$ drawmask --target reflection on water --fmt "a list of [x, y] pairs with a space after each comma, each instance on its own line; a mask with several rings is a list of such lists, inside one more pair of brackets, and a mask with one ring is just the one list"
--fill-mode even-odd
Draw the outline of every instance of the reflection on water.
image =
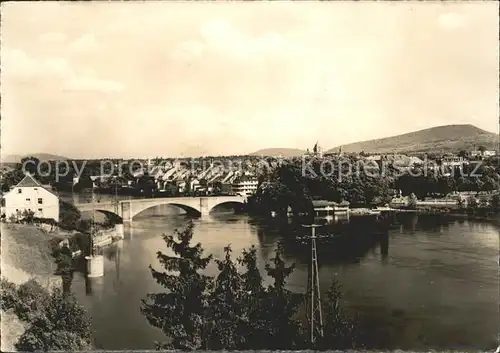
[[[435, 217], [419, 217], [409, 214], [402, 214], [391, 220], [393, 226], [381, 225], [373, 219], [350, 218], [349, 222], [339, 219], [327, 223], [317, 230], [318, 234], [332, 234], [331, 238], [318, 240], [319, 274], [323, 292], [327, 289], [334, 275], [340, 282], [345, 298], [345, 305], [349, 312], [361, 314], [373, 335], [368, 343], [380, 349], [449, 349], [485, 349], [494, 346], [497, 331], [498, 293], [498, 231], [492, 225], [474, 222], [456, 221]], [[88, 280], [76, 273], [71, 288], [92, 315], [96, 341], [99, 347], [106, 349], [154, 349], [153, 342], [164, 338], [161, 332], [151, 327], [140, 313], [140, 301], [147, 293], [159, 291], [161, 287], [152, 279], [148, 266], [160, 267], [156, 257], [157, 250], [167, 252], [161, 234], [183, 228], [189, 219], [181, 215], [158, 215], [158, 211], [144, 214], [125, 227], [125, 239], [105, 249], [105, 277]], [[245, 248], [256, 245], [260, 270], [264, 273], [265, 262], [272, 258], [278, 241], [283, 241], [285, 248], [285, 260], [297, 264], [288, 284], [291, 290], [303, 292], [306, 287], [310, 248], [294, 238], [307, 232], [299, 222], [279, 221], [270, 222], [229, 213], [221, 213], [195, 222], [194, 241], [202, 243], [206, 252], [222, 259], [224, 246], [231, 244], [235, 258]], [[216, 265], [210, 264], [207, 273], [216, 274]]]

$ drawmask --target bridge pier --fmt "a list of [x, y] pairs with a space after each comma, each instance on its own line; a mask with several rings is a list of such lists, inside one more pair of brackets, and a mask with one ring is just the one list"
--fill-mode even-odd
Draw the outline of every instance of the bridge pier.
[[199, 204], [199, 210], [201, 214], [201, 218], [208, 218], [210, 210], [210, 208], [208, 202], [208, 198], [206, 197], [200, 197]]
[[132, 203], [129, 201], [122, 201], [121, 204], [121, 215], [124, 223], [128, 223], [132, 222], [133, 213], [132, 212]]
[[210, 216], [208, 211], [204, 212], [201, 212], [200, 217], [201, 220], [208, 219], [209, 219]]

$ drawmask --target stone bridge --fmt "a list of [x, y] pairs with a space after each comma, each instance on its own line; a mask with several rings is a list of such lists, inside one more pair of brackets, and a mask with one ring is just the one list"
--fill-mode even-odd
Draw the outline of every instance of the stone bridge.
[[94, 204], [90, 203], [85, 203], [75, 204], [74, 206], [83, 212], [93, 210], [109, 215], [119, 216], [125, 222], [131, 222], [134, 216], [149, 208], [161, 205], [171, 205], [176, 206], [184, 210], [189, 214], [196, 214], [202, 217], [208, 216], [213, 208], [222, 204], [231, 203], [243, 204], [246, 203], [246, 198], [242, 196], [213, 196], [209, 197], [179, 197], [140, 199], [135, 199], [123, 200], [116, 202], [99, 202]]

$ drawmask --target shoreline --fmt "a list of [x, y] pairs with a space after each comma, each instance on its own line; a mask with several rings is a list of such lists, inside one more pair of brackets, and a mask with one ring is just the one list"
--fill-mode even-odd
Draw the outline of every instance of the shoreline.
[[463, 213], [452, 212], [454, 211], [448, 212], [443, 210], [417, 209], [415, 210], [398, 210], [395, 212], [410, 212], [415, 213], [418, 215], [428, 215], [432, 216], [433, 215], [438, 216], [449, 217], [455, 219], [459, 219], [476, 221], [493, 222], [500, 222], [500, 213], [496, 213], [492, 215], [482, 215]]

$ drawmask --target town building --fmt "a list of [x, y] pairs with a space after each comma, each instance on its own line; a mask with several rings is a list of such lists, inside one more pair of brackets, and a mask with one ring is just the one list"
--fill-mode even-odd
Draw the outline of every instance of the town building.
[[245, 196], [253, 194], [257, 191], [258, 186], [258, 182], [257, 177], [244, 175], [240, 177], [234, 180], [234, 181], [231, 188], [233, 193]]
[[323, 151], [321, 147], [316, 143], [313, 148], [313, 150], [311, 153], [308, 148], [305, 154], [305, 156], [321, 158], [323, 158]]
[[13, 216], [18, 219], [22, 218], [25, 211], [32, 211], [37, 218], [54, 219], [57, 223], [59, 220], [59, 197], [55, 194], [44, 187], [30, 175], [28, 173], [21, 181], [2, 197], [2, 214], [5, 214], [6, 219], [8, 220]]
[[338, 152], [333, 151], [328, 153], [323, 153], [323, 157], [342, 157], [344, 155], [342, 151], [342, 147], [338, 147], [340, 148], [336, 151]]
[[448, 156], [444, 156], [441, 161], [442, 166], [455, 167], [460, 167], [464, 165], [465, 164], [469, 164], [468, 160], [460, 156], [457, 156], [452, 155]]
[[314, 210], [315, 217], [327, 217], [337, 213], [345, 213], [349, 212], [349, 202], [345, 201], [338, 203], [332, 201], [322, 200], [313, 200], [312, 202]]
[[491, 157], [496, 156], [496, 151], [494, 150], [487, 150], [483, 151], [477, 150], [475, 150], [470, 152], [471, 157]]

